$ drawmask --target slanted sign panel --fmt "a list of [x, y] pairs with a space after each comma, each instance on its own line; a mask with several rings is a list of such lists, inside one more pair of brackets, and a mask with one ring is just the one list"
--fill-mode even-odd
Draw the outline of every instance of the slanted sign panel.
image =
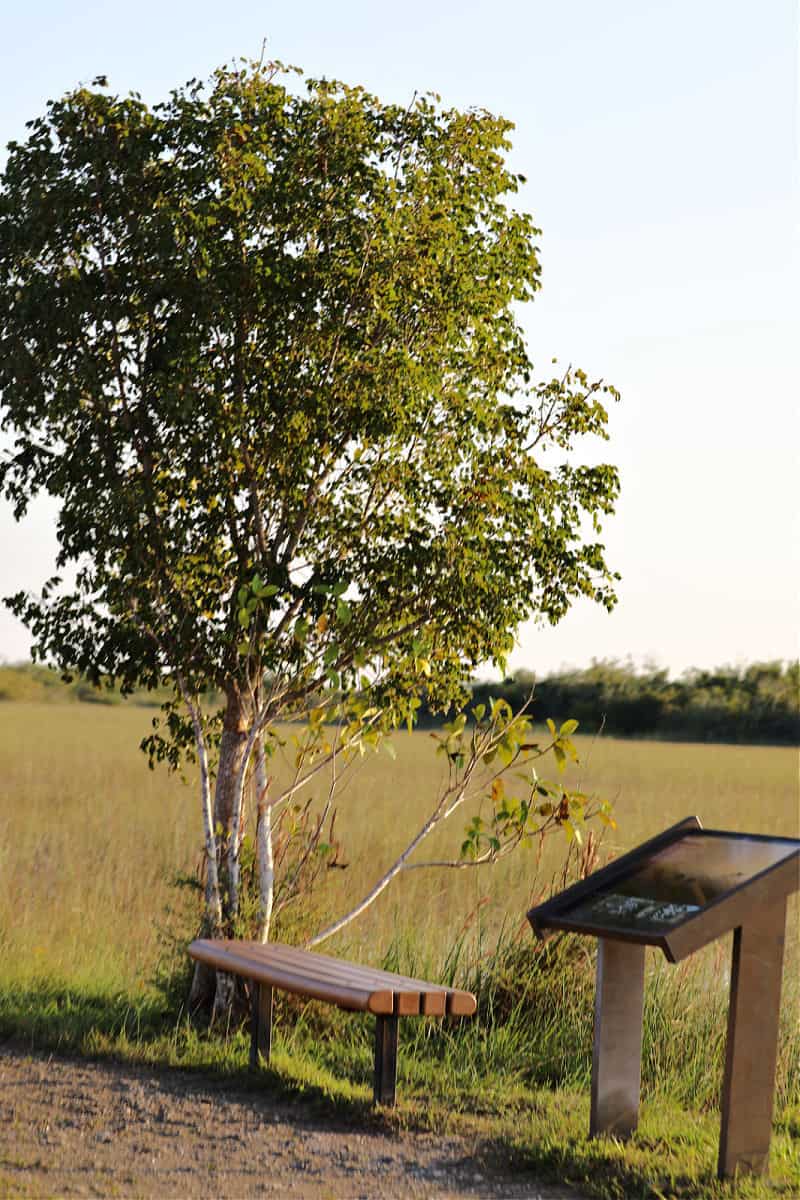
[[662, 931], [699, 912], [711, 903], [745, 884], [792, 853], [796, 846], [771, 839], [765, 841], [701, 831], [684, 837], [644, 860], [640, 868], [592, 897], [564, 910], [573, 920], [600, 923], [607, 929], [628, 928], [633, 930]]
[[750, 888], [758, 887], [752, 898], [762, 900], [764, 889], [785, 895], [797, 888], [797, 876], [800, 869], [800, 840], [702, 829], [696, 818], [690, 818], [627, 854], [595, 874], [528, 913], [535, 931], [563, 929], [660, 946], [670, 959], [676, 959], [740, 923], [742, 903]]

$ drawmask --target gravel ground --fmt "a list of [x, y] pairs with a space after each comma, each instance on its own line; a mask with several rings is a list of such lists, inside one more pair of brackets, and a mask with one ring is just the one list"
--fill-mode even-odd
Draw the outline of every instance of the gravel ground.
[[480, 1156], [479, 1147], [463, 1138], [371, 1128], [344, 1122], [336, 1113], [326, 1117], [297, 1104], [235, 1088], [235, 1083], [186, 1073], [29, 1054], [10, 1046], [0, 1046], [0, 1197], [112, 1196], [117, 1197], [307, 1197], [311, 1200], [390, 1197], [515, 1198], [531, 1200], [582, 1200], [575, 1192], [512, 1176]]

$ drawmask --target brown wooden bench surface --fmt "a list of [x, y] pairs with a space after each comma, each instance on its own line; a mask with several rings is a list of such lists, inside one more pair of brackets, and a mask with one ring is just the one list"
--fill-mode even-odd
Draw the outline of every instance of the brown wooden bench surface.
[[240, 975], [272, 987], [332, 1003], [344, 1009], [387, 1015], [467, 1016], [475, 1013], [476, 1001], [472, 993], [431, 984], [425, 981], [351, 963], [331, 956], [274, 943], [264, 944], [246, 941], [196, 939], [189, 947], [190, 956], [225, 972]]

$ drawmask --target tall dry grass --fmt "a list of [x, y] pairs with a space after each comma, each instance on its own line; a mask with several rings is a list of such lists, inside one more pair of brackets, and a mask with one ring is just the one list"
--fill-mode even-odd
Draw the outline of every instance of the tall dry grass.
[[[2, 703], [0, 717], [0, 980], [46, 974], [63, 980], [135, 988], [152, 972], [164, 910], [175, 899], [174, 876], [197, 869], [201, 847], [199, 808], [192, 773], [187, 783], [161, 769], [151, 772], [137, 747], [151, 716], [141, 708]], [[577, 739], [583, 762], [572, 780], [615, 801], [619, 827], [602, 843], [602, 855], [619, 852], [693, 812], [708, 826], [800, 836], [796, 753], [793, 749]], [[533, 899], [548, 889], [563, 860], [564, 843], [554, 836], [541, 858], [525, 850], [496, 867], [449, 871], [412, 871], [396, 880], [368, 914], [331, 944], [366, 959], [381, 959], [390, 944], [407, 943], [420, 965], [439, 962], [460, 936], [474, 959], [502, 927], [513, 932]], [[318, 903], [326, 915], [337, 914], [362, 895], [428, 813], [441, 778], [434, 742], [425, 732], [395, 736], [396, 761], [383, 754], [364, 758], [341, 786], [336, 827], [347, 869], [328, 872]], [[430, 839], [425, 857], [457, 856], [464, 821], [458, 816]], [[798, 961], [796, 912], [792, 921], [790, 954]]]

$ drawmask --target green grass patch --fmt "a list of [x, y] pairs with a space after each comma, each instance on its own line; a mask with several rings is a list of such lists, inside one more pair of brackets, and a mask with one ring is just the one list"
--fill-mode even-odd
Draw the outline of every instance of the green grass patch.
[[504, 1129], [492, 1147], [495, 1155], [521, 1172], [528, 1171], [537, 1179], [567, 1182], [587, 1194], [609, 1200], [685, 1200], [780, 1196], [796, 1199], [800, 1182], [800, 1148], [795, 1140], [780, 1130], [773, 1135], [770, 1180], [745, 1176], [723, 1183], [715, 1178], [719, 1130], [718, 1115], [698, 1113], [662, 1099], [643, 1103], [639, 1129], [629, 1141], [588, 1137], [588, 1098], [584, 1095], [539, 1092], [530, 1111], [513, 1130]]
[[[644, 1040], [642, 1121], [631, 1141], [588, 1138], [593, 963], [581, 939], [565, 937], [540, 948], [532, 941], [505, 940], [479, 971], [455, 981], [476, 986], [480, 1000], [477, 1020], [409, 1020], [402, 1021], [397, 1109], [372, 1110], [373, 1019], [278, 993], [272, 1063], [256, 1074], [248, 1072], [249, 1039], [245, 1028], [208, 1029], [176, 1010], [168, 988], [139, 994], [56, 985], [45, 979], [0, 987], [0, 1035], [27, 1046], [227, 1078], [238, 1089], [252, 1090], [359, 1125], [467, 1135], [487, 1169], [496, 1164], [532, 1180], [555, 1180], [602, 1199], [688, 1200], [800, 1195], [800, 1084], [797, 1071], [798, 1033], [784, 1022], [770, 1181], [745, 1178], [724, 1185], [715, 1178], [719, 1131], [718, 1097], [724, 1032], [724, 981], [719, 979], [720, 948], [698, 958], [694, 968], [678, 970], [651, 964], [647, 980]], [[389, 956], [399, 970], [411, 969], [397, 945]], [[791, 979], [788, 1000], [796, 1005], [796, 987]]]

